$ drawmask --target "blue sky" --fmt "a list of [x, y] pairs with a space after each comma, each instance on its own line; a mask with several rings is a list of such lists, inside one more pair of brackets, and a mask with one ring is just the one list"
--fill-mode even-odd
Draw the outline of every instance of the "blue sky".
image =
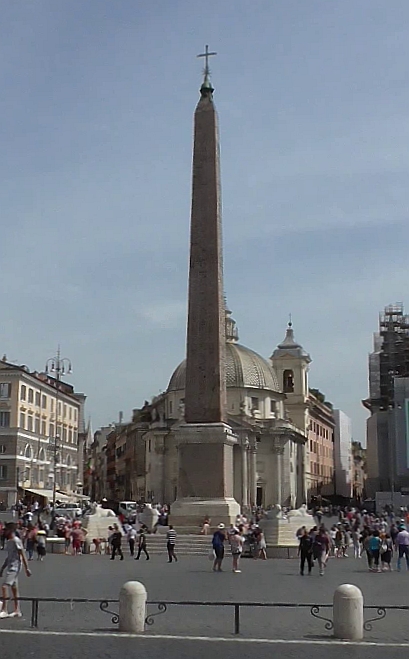
[[1, 353], [39, 370], [60, 344], [74, 365], [73, 384], [87, 395], [94, 428], [116, 419], [120, 409], [129, 418], [132, 409], [165, 388], [172, 371], [184, 356], [191, 173], [192, 119], [201, 79], [201, 62], [195, 58], [207, 42], [219, 55], [211, 61], [216, 102], [220, 116], [226, 289], [230, 306], [239, 325], [241, 342], [268, 357], [282, 337], [291, 311], [297, 338], [312, 355], [310, 382], [353, 418], [354, 438], [363, 441], [365, 413], [359, 401], [367, 395], [367, 356], [380, 311], [388, 302], [407, 301], [409, 216], [409, 42], [407, 38], [408, 0], [246, 0], [184, 0], [139, 2], [126, 0], [25, 0], [0, 4], [0, 134], [3, 156], [0, 162]]

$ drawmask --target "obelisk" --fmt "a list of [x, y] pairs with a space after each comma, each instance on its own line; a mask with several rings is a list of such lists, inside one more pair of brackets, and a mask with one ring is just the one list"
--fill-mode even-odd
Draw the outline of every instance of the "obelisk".
[[233, 447], [237, 440], [227, 423], [225, 345], [225, 312], [223, 280], [220, 167], [218, 123], [208, 65], [209, 51], [206, 45], [204, 77], [194, 117], [194, 146], [193, 151], [189, 283], [185, 404], [185, 420], [177, 434], [179, 462], [179, 470], [177, 499], [171, 509], [171, 518], [174, 525], [197, 528], [206, 514], [212, 518], [212, 524], [233, 522], [240, 509], [233, 496]]

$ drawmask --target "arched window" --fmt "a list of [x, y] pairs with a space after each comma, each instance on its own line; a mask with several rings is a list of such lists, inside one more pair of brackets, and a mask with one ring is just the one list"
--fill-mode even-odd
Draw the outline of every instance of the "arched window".
[[70, 467], [71, 465], [71, 456], [69, 455], [67, 455], [66, 462], [67, 467]]
[[25, 448], [25, 450], [24, 454], [26, 458], [31, 459], [32, 457], [32, 449], [30, 445], [28, 443]]
[[45, 456], [45, 452], [44, 448], [41, 448], [39, 452], [39, 457], [37, 458], [41, 461], [45, 461], [46, 460]]
[[288, 369], [283, 371], [283, 392], [286, 393], [293, 393], [294, 391], [294, 375], [292, 370]]

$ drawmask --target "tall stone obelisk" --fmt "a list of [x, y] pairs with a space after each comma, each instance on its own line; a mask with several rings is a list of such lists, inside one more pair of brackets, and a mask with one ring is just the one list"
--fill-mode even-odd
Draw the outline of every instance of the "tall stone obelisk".
[[209, 515], [214, 523], [231, 523], [241, 509], [233, 497], [233, 447], [237, 440], [227, 422], [225, 356], [225, 309], [223, 293], [223, 272], [218, 121], [209, 74], [208, 58], [211, 54], [206, 45], [204, 77], [194, 118], [194, 147], [193, 152], [188, 321], [187, 330], [187, 355], [185, 405], [185, 422], [177, 433], [179, 452], [178, 496], [170, 511], [173, 524], [195, 528], [202, 522], [205, 515]]

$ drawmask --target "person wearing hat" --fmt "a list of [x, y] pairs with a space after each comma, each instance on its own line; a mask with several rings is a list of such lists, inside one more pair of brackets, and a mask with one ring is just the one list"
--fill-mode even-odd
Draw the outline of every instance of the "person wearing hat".
[[225, 525], [221, 522], [213, 535], [212, 542], [213, 549], [215, 558], [213, 565], [213, 571], [222, 571], [222, 564], [224, 557], [224, 543], [226, 539], [225, 529]]

